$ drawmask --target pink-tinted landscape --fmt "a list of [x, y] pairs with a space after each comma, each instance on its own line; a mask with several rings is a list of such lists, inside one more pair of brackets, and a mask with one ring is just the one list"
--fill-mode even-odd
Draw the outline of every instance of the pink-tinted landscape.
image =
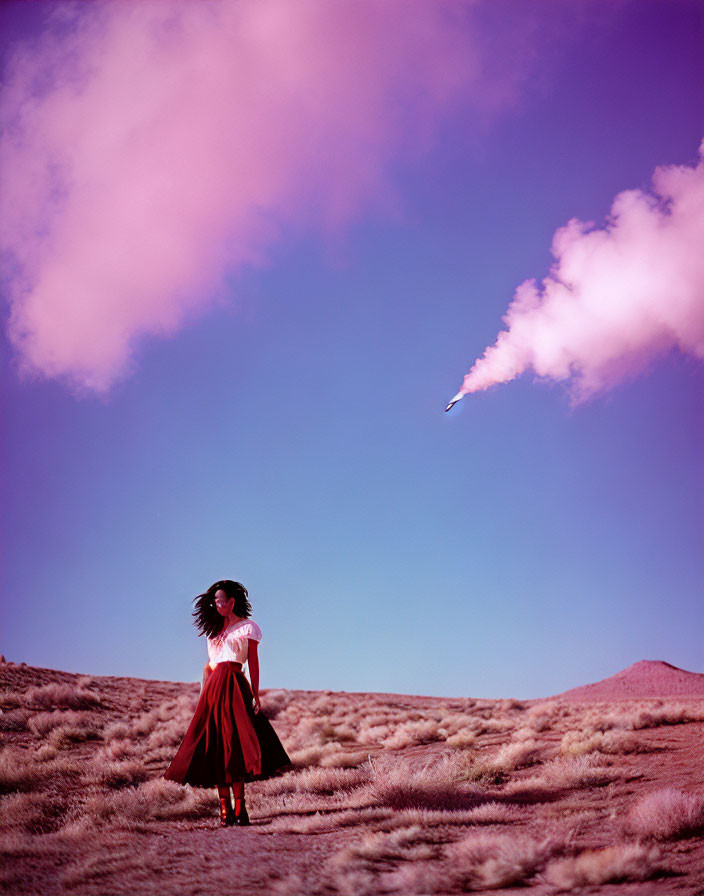
[[[704, 896], [704, 66], [704, 3], [699, 0], [6, 0], [0, 3], [0, 386], [2, 394], [0, 637], [0, 740], [1, 882], [16, 896], [431, 896], [464, 892], [641, 896]], [[193, 629], [193, 600], [213, 583], [232, 579], [246, 586], [261, 639], [251, 681], [295, 768], [246, 788], [252, 827], [218, 828], [218, 797], [162, 778], [193, 716], [206, 647]]]
[[704, 677], [660, 662], [641, 662], [604, 681], [545, 700], [442, 698], [394, 694], [268, 689], [262, 702], [297, 767], [292, 772], [247, 786], [251, 828], [218, 829], [215, 791], [197, 790], [164, 781], [161, 776], [186, 728], [198, 694], [198, 685], [126, 678], [85, 676], [9, 663], [0, 666], [2, 748], [0, 755], [2, 882], [11, 894], [102, 896], [106, 894], [270, 894], [280, 896], [380, 896], [384, 894], [454, 894], [464, 892], [553, 894], [577, 892], [629, 896], [700, 896], [704, 889]]

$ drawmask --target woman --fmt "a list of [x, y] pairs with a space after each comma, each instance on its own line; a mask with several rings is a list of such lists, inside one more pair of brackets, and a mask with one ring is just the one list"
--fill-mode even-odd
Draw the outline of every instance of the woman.
[[[217, 786], [220, 800], [220, 826], [250, 824], [244, 800], [244, 782], [271, 777], [292, 764], [271, 724], [260, 708], [258, 644], [262, 636], [259, 626], [250, 618], [252, 610], [246, 588], [238, 582], [224, 580], [215, 583], [204, 593], [195, 599], [195, 623], [200, 635], [206, 634], [209, 660], [204, 669], [201, 693], [194, 715], [181, 745], [164, 776], [166, 779], [201, 787]], [[242, 669], [248, 661], [251, 686]], [[230, 786], [234, 797], [234, 811], [230, 798]]]

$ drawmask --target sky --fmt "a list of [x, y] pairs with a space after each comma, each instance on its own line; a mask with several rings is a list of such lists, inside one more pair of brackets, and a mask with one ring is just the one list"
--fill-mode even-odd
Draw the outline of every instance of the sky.
[[[198, 681], [207, 653], [191, 622], [192, 599], [222, 577], [245, 583], [261, 629], [261, 687], [485, 697], [544, 698], [650, 658], [704, 673], [704, 149], [704, 8], [695, 0], [576, 0], [572, 3], [274, 0], [96, 3], [7, 3], [0, 6], [0, 224], [2, 304], [2, 570], [0, 650], [8, 660], [81, 673]], [[458, 388], [465, 398], [443, 413]]]

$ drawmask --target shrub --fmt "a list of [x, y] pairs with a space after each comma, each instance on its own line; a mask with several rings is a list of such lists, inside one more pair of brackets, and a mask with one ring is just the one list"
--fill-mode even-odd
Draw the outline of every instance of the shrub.
[[477, 735], [471, 731], [467, 730], [463, 730], [451, 735], [446, 739], [446, 743], [450, 746], [462, 749], [473, 746], [477, 740]]
[[316, 812], [312, 815], [300, 818], [281, 816], [273, 820], [269, 826], [269, 830], [305, 834], [337, 830], [348, 827], [362, 826], [385, 819], [392, 815], [392, 810], [376, 807], [345, 809], [338, 811]]
[[336, 730], [327, 718], [312, 716], [306, 716], [299, 720], [296, 726], [291, 731], [286, 739], [287, 745], [291, 750], [304, 749], [316, 746], [322, 746], [336, 739]]
[[367, 759], [368, 753], [360, 751], [349, 752], [334, 741], [321, 746], [317, 745], [289, 752], [292, 763], [297, 767], [306, 768], [312, 765], [318, 765], [324, 768], [356, 768]]
[[273, 719], [277, 717], [281, 711], [287, 707], [292, 697], [291, 691], [283, 689], [269, 689], [261, 691], [261, 707], [265, 714], [269, 719]]
[[7, 710], [0, 710], [0, 731], [13, 732], [24, 731], [27, 727], [27, 721], [30, 715], [30, 711], [24, 708], [18, 708]]
[[632, 806], [628, 814], [625, 826], [628, 831], [640, 837], [661, 840], [671, 839], [690, 835], [704, 829], [704, 795], [700, 793], [690, 793], [674, 788], [662, 788], [640, 797]]
[[14, 747], [4, 747], [0, 752], [0, 794], [16, 790], [31, 790], [38, 786], [47, 778], [49, 771], [45, 765], [40, 765], [34, 761], [34, 754], [28, 750]]
[[[127, 720], [121, 720], [113, 722], [105, 727], [103, 734], [106, 740], [132, 738], [140, 738], [149, 736], [156, 729], [159, 724], [159, 720], [157, 715], [157, 711], [153, 710], [141, 714]], [[182, 737], [185, 732], [187, 725], [184, 720], [182, 723]]]
[[314, 767], [297, 772], [288, 774], [271, 780], [267, 790], [281, 793], [292, 792], [306, 792], [320, 794], [332, 794], [340, 790], [348, 790], [368, 781], [369, 777], [369, 771], [363, 768], [331, 768]]
[[615, 845], [602, 849], [585, 851], [573, 858], [557, 859], [549, 864], [545, 873], [545, 879], [560, 890], [570, 891], [587, 886], [598, 886], [603, 884], [647, 880], [663, 869], [659, 863], [660, 855], [656, 848], [637, 843]]
[[45, 794], [25, 793], [15, 793], [0, 798], [0, 824], [3, 829], [12, 828], [18, 828], [30, 833], [45, 833], [55, 830], [59, 825], [66, 812], [66, 807], [63, 801], [59, 798]]
[[431, 721], [414, 721], [400, 724], [391, 735], [383, 739], [384, 747], [394, 749], [420, 744], [430, 743], [444, 739], [437, 722]]
[[606, 731], [614, 729], [627, 730], [638, 730], [666, 725], [682, 724], [704, 720], [704, 705], [700, 702], [663, 704], [660, 700], [634, 706], [629, 704], [619, 710], [603, 707], [596, 708], [587, 717], [585, 727], [589, 732]]
[[502, 710], [515, 711], [521, 711], [525, 710], [525, 705], [520, 701], [514, 698], [509, 698], [501, 701], [500, 704]]
[[367, 753], [363, 752], [352, 752], [338, 751], [322, 755], [320, 761], [321, 766], [325, 767], [348, 768], [358, 768], [367, 758]]
[[29, 707], [39, 709], [54, 709], [58, 708], [73, 709], [85, 709], [101, 705], [101, 699], [99, 694], [85, 687], [67, 684], [51, 683], [45, 685], [32, 687], [26, 691], [22, 698], [22, 702]]
[[35, 752], [35, 758], [40, 762], [46, 762], [54, 759], [58, 753], [57, 747], [51, 744], [45, 743]]
[[18, 708], [21, 704], [20, 696], [14, 691], [8, 690], [0, 691], [0, 709], [7, 710]]
[[383, 757], [374, 763], [374, 774], [372, 779], [370, 795], [377, 804], [397, 809], [414, 808], [445, 809], [456, 809], [473, 807], [481, 800], [480, 791], [461, 783], [465, 771], [462, 760], [457, 754], [445, 754], [438, 759], [429, 759], [422, 763], [410, 763]]
[[141, 753], [140, 745], [128, 739], [116, 739], [107, 743], [96, 752], [93, 758], [93, 764], [98, 765], [103, 762], [107, 762], [134, 758]]
[[450, 738], [460, 733], [471, 733], [476, 734], [476, 730], [479, 726], [479, 720], [472, 718], [468, 713], [453, 712], [442, 714], [439, 723], [440, 729], [446, 732], [445, 737]]
[[648, 749], [635, 735], [628, 735], [615, 731], [609, 731], [588, 733], [582, 730], [568, 732], [563, 736], [560, 746], [560, 752], [564, 755], [578, 756], [596, 751], [607, 754], [624, 754], [644, 752]]
[[173, 724], [155, 728], [148, 736], [146, 746], [147, 750], [152, 751], [162, 751], [162, 747], [170, 750], [179, 746], [184, 737], [185, 731], [183, 725]]
[[48, 744], [58, 749], [64, 749], [71, 746], [72, 744], [89, 740], [99, 739], [101, 735], [97, 727], [89, 728], [82, 725], [77, 725], [65, 724], [54, 728], [50, 733], [47, 740]]
[[549, 858], [562, 847], [552, 836], [539, 841], [526, 836], [514, 835], [499, 835], [480, 833], [471, 833], [446, 848], [446, 853], [452, 864], [452, 874], [461, 887], [478, 889], [494, 887], [498, 888], [510, 886], [525, 881], [543, 867]]
[[100, 723], [91, 712], [78, 712], [70, 710], [65, 711], [39, 712], [28, 719], [28, 727], [36, 736], [43, 737], [49, 734], [48, 743], [57, 748], [61, 748], [73, 743], [101, 738], [101, 727]]
[[526, 725], [536, 732], [546, 731], [552, 729], [555, 723], [567, 712], [563, 705], [555, 701], [549, 701], [544, 703], [535, 705], [528, 710], [525, 720]]
[[[378, 892], [388, 892], [386, 881], [393, 880], [393, 876], [384, 873], [390, 863], [405, 860], [411, 864], [402, 867], [414, 867], [437, 855], [438, 847], [427, 842], [428, 834], [416, 825], [386, 833], [369, 833], [331, 857], [323, 869], [322, 882], [325, 892], [339, 893], [343, 896], [378, 896]], [[385, 884], [380, 884], [380, 872]], [[308, 892], [304, 887], [297, 892]]]
[[428, 832], [416, 824], [389, 832], [368, 832], [356, 843], [342, 851], [345, 858], [353, 858], [368, 862], [381, 862], [396, 859], [419, 860], [432, 858], [437, 855], [437, 849], [427, 842]]
[[523, 742], [504, 744], [495, 754], [473, 756], [465, 772], [466, 779], [479, 781], [483, 780], [497, 782], [501, 781], [505, 775], [514, 770], [534, 764], [538, 760], [539, 746], [533, 739]]
[[363, 724], [360, 728], [357, 734], [357, 740], [360, 744], [369, 745], [380, 745], [387, 737], [391, 737], [393, 733], [393, 726], [388, 722], [381, 724], [371, 725]]
[[540, 789], [571, 789], [577, 787], [586, 787], [603, 785], [614, 779], [615, 773], [599, 765], [599, 756], [593, 753], [567, 758], [556, 758], [545, 763], [540, 769], [536, 775], [513, 782], [509, 786], [509, 790], [514, 791], [533, 788]]
[[107, 724], [103, 730], [103, 736], [106, 741], [111, 741], [115, 739], [124, 739], [130, 737], [130, 723], [123, 720], [120, 720]]
[[488, 802], [468, 811], [465, 815], [463, 820], [476, 824], [484, 824], [489, 825], [516, 822], [518, 813], [518, 809], [514, 806], [496, 802]]
[[147, 773], [143, 763], [138, 760], [92, 762], [90, 779], [115, 789], [126, 787], [145, 781]]
[[158, 777], [130, 788], [106, 795], [102, 794], [94, 794], [83, 807], [82, 820], [86, 824], [99, 823], [104, 820], [110, 821], [114, 826], [138, 829], [155, 820], [196, 819], [213, 815], [216, 810], [216, 802], [211, 792], [185, 786]]

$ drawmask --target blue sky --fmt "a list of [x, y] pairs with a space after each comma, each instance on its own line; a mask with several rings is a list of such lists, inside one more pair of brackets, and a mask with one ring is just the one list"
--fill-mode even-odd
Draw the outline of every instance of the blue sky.
[[[704, 121], [703, 15], [695, 2], [586, 4], [568, 34], [558, 28], [514, 100], [480, 126], [461, 106], [438, 126], [431, 145], [416, 157], [394, 160], [389, 175], [396, 209], [371, 208], [330, 233], [306, 224], [282, 230], [261, 263], [231, 270], [219, 298], [167, 338], [140, 338], [130, 370], [105, 395], [78, 395], [59, 379], [19, 376], [16, 344], [3, 335], [3, 494], [2, 653], [14, 661], [78, 672], [195, 681], [206, 658], [191, 624], [192, 599], [220, 577], [245, 582], [263, 635], [261, 686], [497, 697], [540, 697], [604, 677], [640, 659], [658, 659], [703, 672], [704, 374], [700, 360], [673, 351], [653, 360], [645, 372], [574, 408], [564, 387], [525, 376], [442, 410], [473, 362], [494, 339], [517, 284], [547, 274], [553, 233], [572, 216], [601, 223], [618, 191], [646, 186], [658, 164], [694, 164]], [[10, 7], [2, 19], [22, 14], [22, 34], [42, 27], [38, 3], [31, 12]], [[22, 46], [16, 29], [6, 53]], [[535, 26], [548, 6], [537, 5]]]

